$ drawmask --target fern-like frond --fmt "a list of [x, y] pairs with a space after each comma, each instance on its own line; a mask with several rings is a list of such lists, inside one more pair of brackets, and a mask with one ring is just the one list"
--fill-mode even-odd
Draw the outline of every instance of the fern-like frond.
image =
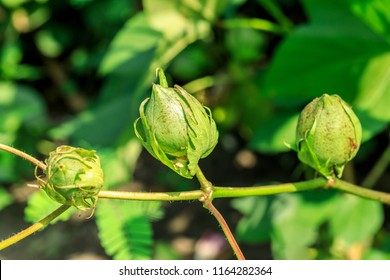
[[160, 202], [125, 201], [104, 200], [100, 200], [97, 207], [96, 214], [96, 220], [99, 231], [99, 236], [102, 245], [105, 249], [107, 254], [118, 260], [121, 259], [131, 259], [135, 260], [142, 259], [150, 259], [152, 254], [153, 240], [153, 233], [150, 221], [160, 219], [163, 215]]
[[[42, 191], [38, 191], [31, 195], [28, 200], [27, 205], [24, 211], [25, 215], [25, 220], [29, 222], [35, 223], [48, 215], [61, 205], [57, 202], [56, 202], [51, 199]], [[54, 224], [59, 221], [67, 221], [76, 210], [76, 209], [72, 207], [58, 217], [53, 220], [50, 224]]]

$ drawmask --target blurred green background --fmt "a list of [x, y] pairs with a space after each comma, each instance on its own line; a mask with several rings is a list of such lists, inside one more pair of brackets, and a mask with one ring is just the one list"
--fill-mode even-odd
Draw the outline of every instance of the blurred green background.
[[[0, 0], [0, 142], [20, 149], [42, 160], [59, 145], [66, 144], [96, 150], [101, 158], [105, 174], [105, 188], [135, 191], [169, 191], [198, 189], [197, 181], [181, 178], [147, 154], [134, 136], [133, 127], [141, 101], [149, 95], [157, 67], [164, 67], [170, 83], [181, 85], [211, 109], [220, 133], [219, 143], [212, 154], [200, 164], [207, 178], [218, 186], [245, 186], [311, 179], [315, 174], [300, 164], [285, 143], [294, 143], [297, 116], [305, 104], [324, 93], [338, 94], [351, 105], [362, 122], [364, 142], [354, 162], [348, 165], [344, 179], [358, 184], [390, 192], [390, 171], [386, 169], [389, 158], [384, 152], [389, 143], [390, 95], [390, 0], [368, 0], [247, 0], [77, 0], [57, 1]], [[390, 210], [379, 203], [328, 190], [274, 196], [215, 200], [215, 204], [228, 221], [247, 259], [390, 259]], [[0, 259], [234, 259], [216, 221], [197, 201], [171, 203], [110, 201], [101, 199], [93, 218], [87, 219], [88, 214], [71, 211], [59, 222], [1, 252]], [[34, 182], [34, 166], [6, 152], [0, 152], [0, 238], [4, 238], [45, 216], [58, 206], [39, 191], [26, 185]], [[370, 172], [373, 166], [383, 169], [375, 176]]]

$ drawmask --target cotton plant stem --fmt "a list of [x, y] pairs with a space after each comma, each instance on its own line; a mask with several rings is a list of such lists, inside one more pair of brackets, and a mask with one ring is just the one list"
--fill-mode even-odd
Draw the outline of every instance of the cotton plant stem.
[[243, 254], [230, 229], [222, 214], [216, 209], [212, 202], [208, 199], [207, 199], [203, 201], [203, 203], [204, 207], [209, 210], [214, 217], [215, 217], [222, 229], [232, 249], [238, 260], [245, 260], [245, 258]]
[[174, 201], [193, 200], [197, 200], [202, 194], [201, 190], [188, 191], [178, 192], [136, 192], [114, 191], [107, 191], [101, 190], [98, 195], [98, 198], [103, 199], [112, 199], [129, 200], [152, 201]]
[[31, 156], [19, 150], [4, 144], [1, 144], [0, 142], [0, 149], [11, 153], [20, 157], [28, 161], [29, 161], [43, 170], [47, 169], [46, 168], [46, 165], [42, 162]]
[[[335, 189], [369, 199], [373, 200], [377, 200], [390, 205], [390, 194], [384, 192], [372, 190], [355, 185], [339, 179], [336, 179], [332, 185], [325, 178], [318, 178], [316, 179], [294, 183], [290, 183], [248, 187], [220, 187], [214, 186], [211, 196], [212, 199], [219, 198], [257, 196], [273, 195], [282, 193], [303, 191], [322, 188], [331, 188]], [[101, 198], [111, 199], [156, 201], [154, 200], [163, 201], [198, 200], [203, 194], [202, 190], [196, 190], [194, 191], [172, 192], [130, 192], [108, 191], [101, 191], [98, 196]]]
[[201, 186], [201, 190], [205, 196], [206, 196], [212, 200], [213, 197], [212, 197], [214, 189], [214, 188], [211, 182], [207, 180], [200, 168], [198, 167], [196, 174], [196, 176]]
[[213, 197], [213, 186], [211, 182], [207, 180], [200, 168], [198, 167], [196, 174], [196, 176], [201, 186], [202, 196], [198, 198], [200, 202], [202, 202], [204, 207], [210, 211], [210, 212], [215, 218], [219, 224], [223, 231], [234, 253], [239, 260], [246, 260], [228, 225], [223, 216], [216, 208], [212, 203]]
[[0, 242], [0, 251], [14, 244], [27, 237], [48, 225], [49, 223], [68, 209], [69, 209], [70, 205], [62, 205], [46, 217], [31, 226], [12, 236]]
[[[323, 178], [317, 178], [317, 179], [295, 183], [290, 183], [270, 185], [246, 187], [221, 187], [213, 186], [212, 191], [211, 198], [243, 197], [248, 196], [257, 196], [272, 195], [281, 193], [302, 191], [319, 188], [326, 187], [328, 186], [328, 181]], [[105, 199], [139, 200], [154, 201], [169, 201], [192, 200], [198, 200], [203, 194], [202, 190], [193, 190], [195, 191], [171, 192], [134, 192], [112, 191], [100, 191], [98, 197]], [[202, 180], [206, 179], [201, 175], [199, 175]], [[203, 182], [205, 183], [207, 179]]]
[[348, 182], [342, 180], [336, 179], [334, 184], [331, 188], [337, 189], [341, 191], [356, 195], [367, 199], [379, 201], [385, 204], [386, 204], [390, 205], [390, 194], [385, 192], [377, 191], [361, 187]]
[[272, 195], [282, 193], [303, 191], [308, 190], [315, 189], [328, 186], [328, 181], [324, 178], [316, 178], [316, 179], [294, 183], [289, 183], [269, 185], [248, 187], [222, 187], [214, 186], [213, 198], [236, 197], [253, 196], [257, 196]]
[[[210, 182], [206, 179], [200, 168], [196, 175], [202, 186], [202, 190], [179, 192], [150, 193], [144, 192], [130, 192], [108, 191], [102, 191], [98, 194], [100, 198], [105, 198], [129, 200], [154, 200], [165, 201], [194, 200], [199, 199], [204, 193], [208, 193], [211, 199], [217, 198], [230, 197], [259, 196], [290, 192], [295, 192], [319, 188], [328, 186], [328, 181], [323, 178], [319, 178], [307, 181], [294, 183], [278, 184], [264, 186], [242, 187], [224, 187], [212, 186]], [[337, 179], [333, 187], [340, 190], [366, 198], [380, 201], [386, 204], [390, 204], [390, 194], [365, 188], [360, 187], [344, 181]], [[46, 170], [46, 165], [42, 162], [31, 156], [19, 150], [0, 143], [0, 149], [9, 152], [29, 161], [43, 170]], [[383, 162], [388, 162], [387, 156], [390, 151], [390, 145], [383, 154]], [[386, 164], [381, 164], [381, 169]]]

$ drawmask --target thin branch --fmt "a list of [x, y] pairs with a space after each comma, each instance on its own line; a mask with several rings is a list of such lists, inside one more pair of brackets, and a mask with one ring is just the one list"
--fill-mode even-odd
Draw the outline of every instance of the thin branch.
[[68, 209], [70, 208], [70, 205], [62, 205], [46, 217], [31, 226], [12, 236], [0, 242], [0, 251], [16, 243], [32, 234], [48, 225], [49, 223]]
[[269, 185], [248, 187], [220, 187], [214, 186], [213, 198], [234, 197], [253, 196], [257, 196], [272, 195], [281, 193], [302, 191], [314, 189], [328, 186], [328, 181], [324, 178], [318, 178], [316, 179], [294, 183], [289, 183]]
[[199, 200], [202, 202], [205, 208], [209, 210], [214, 217], [215, 217], [222, 229], [227, 239], [237, 258], [237, 259], [241, 260], [245, 260], [245, 258], [243, 254], [230, 229], [222, 214], [218, 211], [209, 199], [201, 200], [203, 199]]
[[203, 194], [210, 198], [211, 198], [214, 190], [214, 186], [212, 184], [204, 175], [202, 171], [198, 165], [198, 167], [196, 172], [196, 176], [201, 186], [201, 190], [203, 191]]
[[105, 191], [101, 190], [98, 195], [98, 198], [129, 200], [157, 201], [171, 201], [192, 200], [196, 200], [203, 195], [201, 190], [190, 191], [176, 192], [135, 192], [113, 191]]
[[0, 149], [11, 153], [20, 157], [28, 161], [29, 161], [43, 170], [47, 169], [46, 168], [46, 165], [42, 162], [35, 158], [19, 150], [4, 144], [1, 144], [0, 142]]
[[[304, 191], [313, 189], [324, 188], [333, 188], [372, 200], [377, 200], [390, 205], [390, 194], [384, 192], [372, 190], [355, 185], [339, 179], [335, 180], [334, 184], [330, 184], [325, 178], [318, 178], [312, 180], [294, 183], [290, 183], [248, 187], [220, 187], [214, 186], [210, 197], [211, 199], [220, 198], [235, 197], [258, 196], [273, 195], [282, 193]], [[126, 200], [167, 201], [196, 200], [204, 196], [204, 192], [201, 190], [193, 190], [195, 191], [172, 192], [131, 192], [109, 191], [100, 191], [98, 198], [119, 199]]]
[[232, 249], [236, 256], [240, 260], [245, 260], [245, 258], [228, 225], [223, 216], [215, 207], [212, 203], [214, 190], [214, 187], [211, 182], [207, 180], [199, 166], [198, 167], [196, 172], [196, 176], [201, 186], [202, 196], [198, 198], [203, 204], [204, 207], [209, 210], [218, 222], [222, 229]]
[[352, 194], [357, 195], [357, 196], [369, 199], [379, 201], [386, 204], [390, 204], [390, 194], [385, 192], [377, 191], [361, 187], [342, 180], [337, 179], [332, 187], [333, 188]]
[[[213, 186], [212, 191], [211, 198], [243, 197], [248, 196], [258, 196], [271, 195], [288, 192], [296, 192], [319, 188], [328, 186], [328, 181], [323, 178], [317, 178], [317, 179], [301, 182], [259, 186], [247, 187], [219, 187]], [[163, 201], [197, 200], [203, 196], [204, 192], [201, 190], [195, 190], [193, 191], [171, 192], [135, 192], [113, 191], [100, 191], [98, 195], [99, 198], [128, 200]]]

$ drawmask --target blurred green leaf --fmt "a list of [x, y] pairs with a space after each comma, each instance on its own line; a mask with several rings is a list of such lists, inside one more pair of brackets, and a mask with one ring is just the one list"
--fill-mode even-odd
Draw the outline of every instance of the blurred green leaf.
[[19, 6], [26, 2], [28, 2], [28, 0], [2, 0], [2, 4], [3, 4], [8, 7], [10, 8], [14, 8]]
[[201, 0], [179, 1], [162, 0], [158, 1], [148, 0], [143, 0], [145, 12], [152, 27], [164, 34], [164, 37], [171, 41], [179, 38], [186, 34], [191, 33], [196, 34], [197, 38], [201, 34], [209, 34], [210, 24], [214, 19], [223, 6], [223, 1], [215, 0]]
[[[35, 223], [44, 218], [55, 210], [60, 207], [61, 204], [51, 199], [42, 191], [38, 191], [31, 195], [27, 201], [27, 205], [24, 211], [25, 215], [25, 220], [28, 222]], [[50, 222], [50, 224], [54, 224], [59, 221], [65, 221], [69, 220], [72, 215], [76, 210], [76, 209], [72, 207]]]
[[[110, 47], [102, 61], [99, 71], [103, 74], [107, 74], [121, 67], [123, 68], [124, 63], [132, 59], [136, 59], [139, 54], [155, 48], [161, 36], [160, 32], [156, 31], [150, 27], [143, 13], [140, 13], [129, 19], [115, 37], [113, 41], [111, 42]], [[131, 68], [133, 67], [127, 66], [125, 71], [129, 78], [142, 73], [137, 67]], [[140, 66], [142, 67], [142, 62]]]
[[106, 104], [89, 110], [85, 110], [75, 118], [58, 126], [55, 127], [49, 131], [49, 135], [55, 139], [69, 139], [75, 143], [81, 143], [92, 146], [107, 146], [114, 145], [124, 132], [129, 135], [133, 133], [130, 125], [133, 118], [133, 116], [129, 110], [130, 103], [131, 98], [127, 96], [120, 97], [122, 98], [117, 98]]
[[390, 112], [389, 108], [390, 100], [390, 52], [373, 58], [368, 62], [365, 70], [359, 82], [359, 91], [353, 104], [364, 129], [363, 130], [363, 140], [368, 140], [386, 127], [390, 121]]
[[49, 30], [45, 29], [38, 31], [35, 37], [36, 44], [39, 49], [41, 53], [48, 57], [56, 57], [60, 55], [64, 50], [64, 49], [68, 43], [67, 37], [71, 36], [67, 30], [56, 27], [55, 29]]
[[337, 196], [332, 193], [326, 192], [309, 192], [300, 194], [284, 194], [279, 196], [272, 206], [272, 211], [273, 215], [272, 224], [273, 230], [271, 238], [273, 255], [276, 259], [311, 259], [315, 258], [311, 250], [319, 237], [320, 226], [325, 223], [329, 216], [335, 214], [334, 209], [338, 202]]
[[270, 239], [271, 232], [272, 228], [271, 224], [271, 220], [272, 216], [270, 212], [270, 205], [272, 205], [273, 197], [248, 197], [244, 198], [234, 199], [232, 202], [232, 207], [236, 209], [244, 215], [240, 220], [237, 226], [236, 233], [238, 241], [244, 242], [250, 244], [257, 244], [262, 243]]
[[[98, 38], [105, 41], [111, 39], [111, 37], [118, 27], [122, 26], [124, 22], [139, 11], [138, 7], [137, 0], [108, 0], [104, 1], [93, 1], [87, 5], [83, 11], [83, 15], [88, 27], [88, 31], [95, 33]], [[99, 18], [99, 20], [95, 19]]]
[[[10, 82], [0, 82], [0, 142], [9, 145], [17, 143], [24, 143], [33, 142], [33, 136], [41, 133], [46, 125], [46, 110], [43, 101], [35, 90], [31, 88]], [[24, 169], [27, 165], [25, 162], [21, 164], [22, 160], [14, 155], [1, 151], [0, 156], [0, 180], [10, 182], [14, 181], [23, 174]], [[25, 145], [24, 148], [30, 148], [30, 145]]]
[[0, 186], [0, 210], [1, 210], [9, 205], [13, 202], [13, 198], [4, 188]]
[[87, 5], [93, 1], [94, 0], [69, 0], [69, 3], [77, 8], [83, 7], [83, 6]]
[[52, 129], [49, 134], [56, 139], [65, 139], [69, 138], [75, 142], [85, 142], [92, 146], [109, 146], [117, 144], [116, 140], [125, 136], [128, 138], [133, 134], [132, 129], [132, 124], [138, 111], [137, 109], [141, 100], [141, 96], [148, 86], [145, 82], [149, 77], [149, 66], [154, 56], [154, 47], [161, 36], [155, 31], [148, 26], [143, 13], [139, 13], [138, 15], [128, 20], [127, 22], [114, 38], [109, 49], [104, 57], [99, 70], [103, 74], [108, 75], [100, 93], [99, 99], [93, 107], [84, 111], [74, 118]]
[[361, 73], [364, 71], [366, 64], [371, 58], [388, 50], [388, 45], [386, 41], [379, 37], [353, 14], [346, 1], [338, 1], [334, 0], [326, 1], [322, 0], [318, 1], [308, 0], [302, 1], [310, 18], [309, 23], [293, 30], [282, 43], [274, 57], [264, 84], [266, 93], [282, 106], [298, 106], [326, 92], [339, 94], [346, 100], [350, 102], [354, 99]]
[[253, 62], [261, 58], [263, 46], [266, 42], [264, 35], [257, 31], [253, 29], [245, 28], [235, 28], [227, 30], [226, 35], [226, 47], [229, 51], [233, 59], [243, 62]]
[[41, 69], [30, 64], [22, 64], [23, 52], [19, 41], [14, 40], [10, 39], [11, 40], [6, 41], [0, 45], [0, 78], [7, 80], [11, 80], [28, 79], [33, 80], [41, 77], [42, 73]]
[[102, 245], [105, 249], [107, 253], [115, 259], [131, 259], [135, 260], [144, 259], [150, 259], [152, 255], [153, 237], [153, 233], [150, 221], [159, 219], [164, 215], [160, 207], [161, 202], [119, 201], [114, 201], [101, 200], [96, 211], [97, 223], [99, 231], [99, 236]]
[[342, 239], [346, 244], [351, 245], [372, 238], [375, 233], [381, 228], [384, 219], [382, 206], [380, 202], [369, 200], [354, 196], [350, 195], [343, 197], [342, 201], [335, 210], [335, 215], [332, 216], [330, 220], [330, 233], [337, 239]]
[[117, 187], [122, 184], [132, 181], [132, 176], [138, 157], [142, 150], [142, 146], [140, 142], [136, 139], [132, 139], [125, 144], [121, 146], [116, 149], [110, 148], [103, 149], [98, 151], [99, 156], [101, 160], [103, 172], [104, 172], [104, 189], [110, 189], [114, 187]]
[[[12, 83], [13, 82], [0, 82], [0, 112], [2, 116], [2, 126], [0, 127], [9, 132], [16, 131], [22, 123], [38, 125], [40, 121], [44, 121], [45, 113], [45, 109], [43, 101], [37, 92], [31, 88]], [[9, 116], [10, 120], [6, 122], [3, 118]]]
[[169, 243], [161, 242], [157, 242], [155, 245], [154, 253], [153, 258], [155, 260], [176, 260], [181, 259], [179, 254], [176, 252], [175, 251]]
[[[365, 2], [354, 0], [346, 1], [328, 0], [324, 1], [302, 0], [309, 17], [309, 23], [293, 30], [280, 45], [274, 56], [263, 85], [264, 92], [281, 107], [298, 108], [323, 93], [338, 94], [344, 99], [352, 104], [354, 109], [361, 117], [364, 133], [364, 140], [368, 140], [383, 129], [390, 120], [389, 111], [384, 109], [385, 104], [389, 104], [389, 95], [390, 86], [388, 79], [390, 64], [389, 56], [390, 44], [388, 37], [390, 33], [389, 10], [384, 8], [381, 0]], [[273, 129], [276, 134], [280, 129]], [[290, 121], [286, 117], [285, 122]]]
[[352, 11], [364, 22], [373, 30], [379, 35], [385, 37], [390, 44], [390, 12], [389, 8], [390, 2], [389, 0], [379, 1], [376, 0], [372, 1], [354, 1], [350, 0], [351, 6]]
[[[209, 46], [200, 41], [198, 41], [190, 45], [180, 53], [173, 59], [172, 63], [169, 68], [169, 73], [177, 79], [185, 81], [191, 81], [195, 79], [200, 77], [215, 67], [215, 61], [213, 61], [211, 56], [209, 52], [208, 53]], [[193, 93], [193, 92], [186, 89], [188, 92]]]
[[375, 247], [367, 251], [364, 256], [364, 259], [369, 260], [389, 260], [390, 258], [390, 237], [389, 233], [385, 231], [381, 231], [379, 235], [381, 237], [376, 239], [373, 247]]
[[262, 125], [255, 131], [250, 143], [251, 148], [255, 149], [264, 153], [274, 153], [286, 151], [291, 150], [286, 144], [295, 145], [295, 132], [299, 113], [294, 113], [292, 114], [283, 114], [279, 116], [274, 117], [264, 124]]
[[98, 101], [93, 108], [85, 111], [73, 119], [53, 129], [49, 134], [53, 137], [59, 139], [70, 138], [74, 141], [83, 141], [93, 146], [98, 145], [106, 146], [113, 145], [116, 138], [128, 139], [133, 135], [132, 124], [138, 114], [138, 108], [146, 91], [150, 87], [155, 75], [154, 71], [157, 66], [164, 67], [185, 48], [194, 41], [204, 37], [204, 33], [192, 32], [188, 31], [185, 35], [172, 42], [162, 37], [159, 32], [152, 29], [146, 21], [144, 13], [140, 12], [128, 21], [126, 25], [118, 32], [101, 64], [100, 70], [101, 74], [109, 74], [104, 84]]
[[381, 250], [373, 249], [372, 249], [364, 256], [364, 260], [384, 260], [388, 261], [390, 258], [390, 252], [385, 252]]

